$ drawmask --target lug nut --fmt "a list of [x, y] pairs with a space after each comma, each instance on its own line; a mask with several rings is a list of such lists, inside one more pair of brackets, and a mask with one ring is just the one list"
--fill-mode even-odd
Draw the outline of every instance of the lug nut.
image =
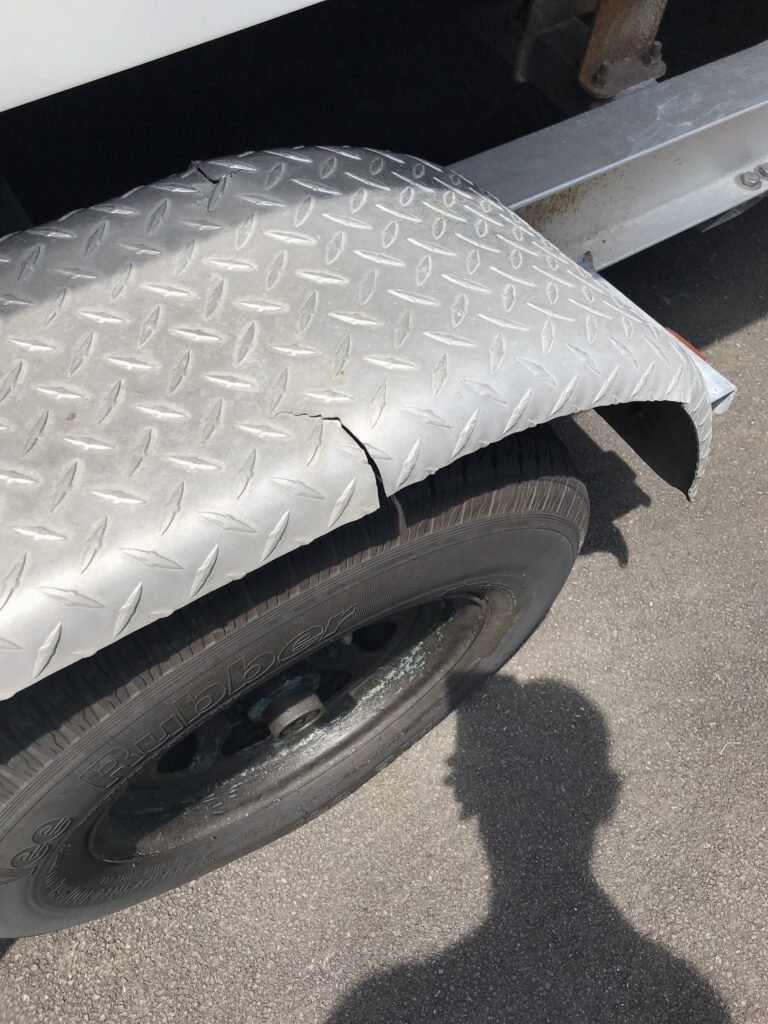
[[323, 703], [315, 693], [306, 691], [285, 694], [274, 699], [265, 713], [266, 724], [275, 740], [291, 739], [309, 728], [324, 714], [325, 709]]
[[643, 58], [644, 66], [651, 67], [661, 63], [662, 45], [659, 40], [655, 40], [647, 53]]

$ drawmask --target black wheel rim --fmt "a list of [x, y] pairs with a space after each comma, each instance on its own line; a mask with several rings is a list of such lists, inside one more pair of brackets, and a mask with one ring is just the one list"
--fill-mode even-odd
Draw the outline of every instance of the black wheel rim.
[[192, 731], [169, 742], [116, 796], [91, 827], [88, 842], [91, 855], [105, 864], [118, 864], [170, 853], [210, 832], [212, 818], [248, 813], [265, 800], [279, 799], [281, 789], [334, 756], [362, 733], [373, 732], [388, 707], [422, 690], [430, 681], [443, 676], [465, 654], [481, 631], [487, 610], [484, 598], [463, 592], [392, 613], [357, 628], [306, 654], [301, 660], [262, 679], [234, 703], [211, 714]]

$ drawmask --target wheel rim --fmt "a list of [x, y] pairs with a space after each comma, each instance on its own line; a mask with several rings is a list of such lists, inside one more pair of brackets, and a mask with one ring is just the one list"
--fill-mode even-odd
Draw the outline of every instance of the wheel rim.
[[119, 792], [89, 830], [88, 845], [93, 858], [110, 865], [168, 853], [206, 835], [217, 817], [250, 814], [255, 805], [280, 798], [281, 790], [336, 755], [361, 734], [373, 732], [391, 702], [408, 701], [463, 657], [481, 631], [487, 610], [485, 598], [462, 592], [392, 613], [366, 624], [309, 652], [299, 661], [263, 679], [231, 705], [214, 713], [182, 738], [171, 741]]

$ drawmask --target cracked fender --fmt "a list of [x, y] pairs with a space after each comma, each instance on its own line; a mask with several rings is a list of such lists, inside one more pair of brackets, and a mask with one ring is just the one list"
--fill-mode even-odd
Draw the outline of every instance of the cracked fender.
[[611, 286], [594, 279], [503, 206], [455, 174], [408, 157], [362, 150], [298, 149], [219, 160], [0, 241], [0, 697], [4, 697], [287, 552], [378, 507], [381, 493], [389, 494], [512, 432], [591, 407], [623, 407], [612, 420], [642, 452], [649, 423], [668, 432], [671, 409], [682, 445], [666, 475], [691, 492], [710, 448], [711, 413], [704, 381], [686, 349]]

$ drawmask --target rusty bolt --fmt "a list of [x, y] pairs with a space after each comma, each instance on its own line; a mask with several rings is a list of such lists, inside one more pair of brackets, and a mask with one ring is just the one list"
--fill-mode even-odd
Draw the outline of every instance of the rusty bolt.
[[655, 40], [652, 44], [649, 50], [643, 59], [643, 63], [648, 67], [652, 67], [657, 65], [661, 62], [662, 46], [661, 42], [659, 40]]
[[608, 79], [608, 75], [610, 70], [609, 66], [606, 62], [602, 62], [593, 76], [593, 83], [599, 87], [603, 87], [607, 85]]

